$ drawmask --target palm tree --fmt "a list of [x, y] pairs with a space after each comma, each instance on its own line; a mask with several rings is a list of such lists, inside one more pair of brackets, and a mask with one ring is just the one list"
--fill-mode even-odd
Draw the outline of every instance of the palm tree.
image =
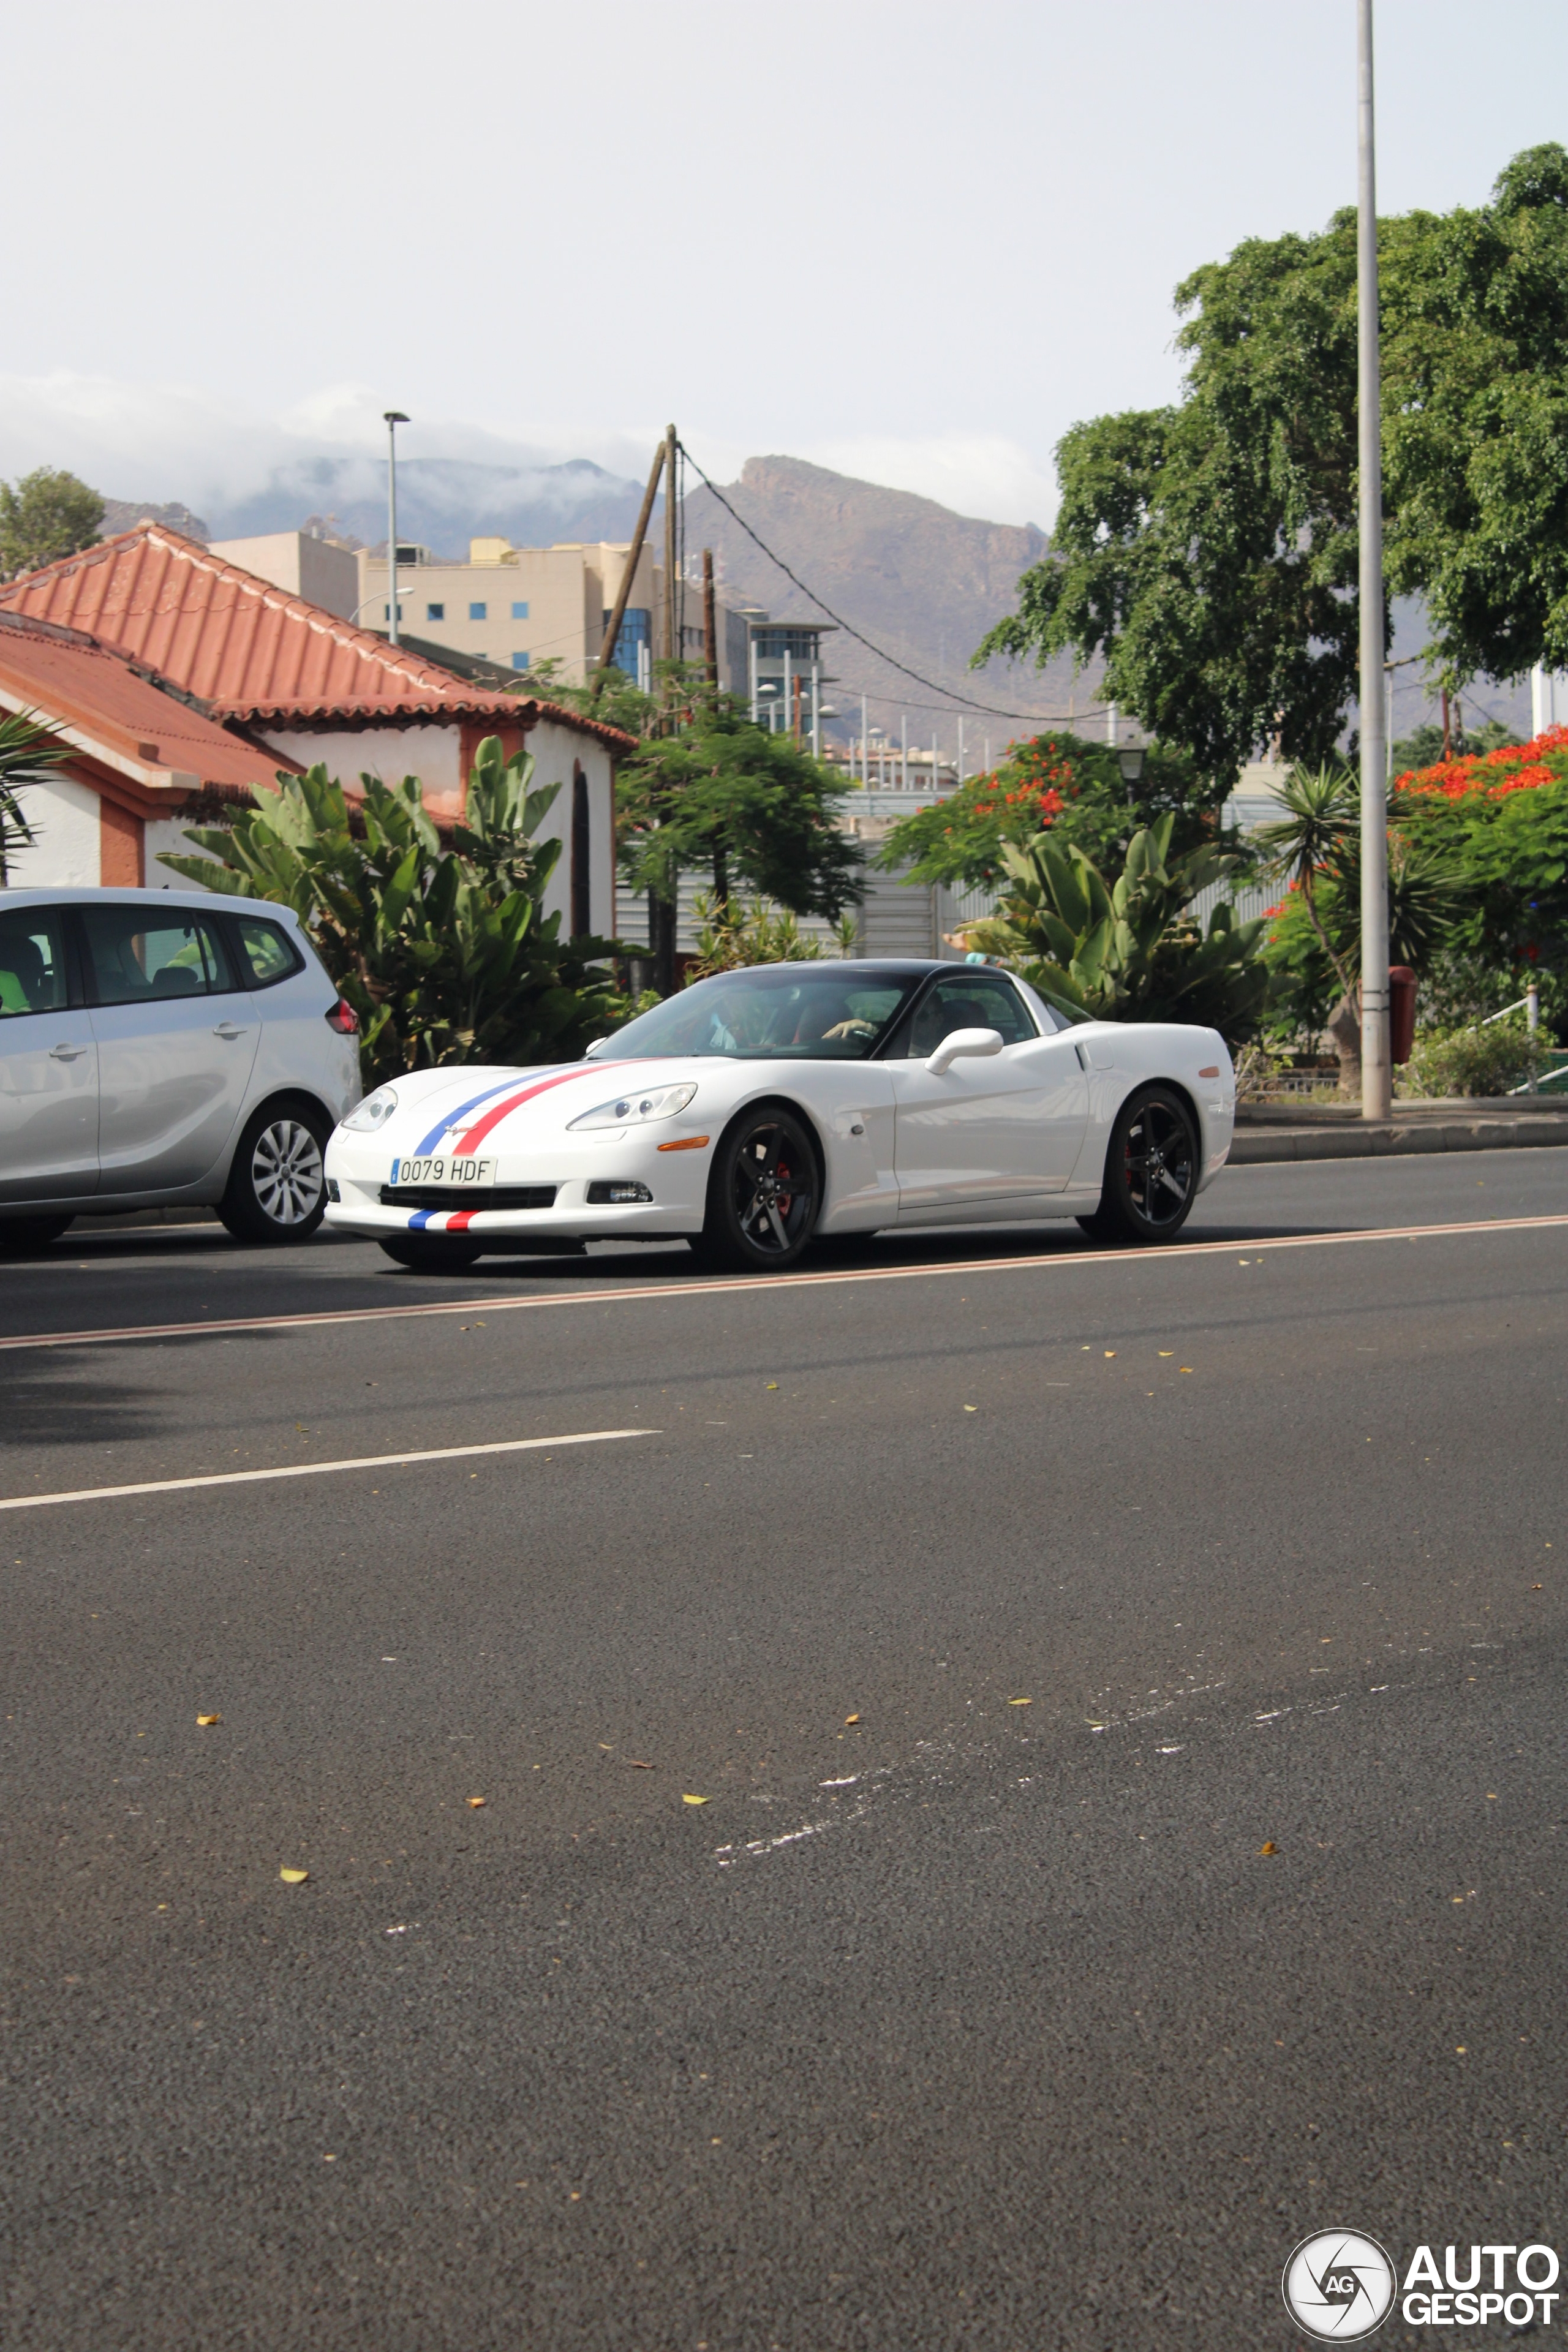
[[47, 732], [28, 712], [7, 714], [0, 722], [0, 889], [7, 887], [9, 860], [17, 849], [36, 845], [37, 832], [23, 813], [16, 794], [45, 781], [49, 773], [66, 756], [64, 748], [48, 743]]
[[1289, 771], [1278, 796], [1288, 814], [1279, 820], [1258, 828], [1256, 838], [1262, 850], [1272, 853], [1271, 873], [1299, 886], [1309, 921], [1339, 979], [1346, 1001], [1352, 1000], [1354, 982], [1350, 967], [1333, 947], [1321, 919], [1314, 896], [1320, 877], [1340, 864], [1347, 840], [1353, 838], [1360, 816], [1359, 785], [1348, 769], [1324, 764], [1313, 771], [1298, 764]]

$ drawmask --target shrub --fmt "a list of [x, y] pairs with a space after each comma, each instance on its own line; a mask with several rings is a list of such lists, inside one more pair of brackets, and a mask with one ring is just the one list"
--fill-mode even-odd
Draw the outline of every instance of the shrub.
[[1522, 1013], [1485, 1025], [1420, 1035], [1403, 1074], [1403, 1092], [1423, 1097], [1495, 1097], [1505, 1095], [1563, 1056], [1543, 1028], [1531, 1034]]

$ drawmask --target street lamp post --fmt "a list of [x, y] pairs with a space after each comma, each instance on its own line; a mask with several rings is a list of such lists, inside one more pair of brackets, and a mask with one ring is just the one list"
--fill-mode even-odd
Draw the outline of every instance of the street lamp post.
[[399, 645], [398, 615], [395, 454], [395, 429], [398, 424], [411, 421], [401, 412], [384, 412], [384, 419], [388, 428], [388, 589], [389, 642], [395, 647]]
[[1361, 1035], [1363, 1117], [1385, 1119], [1392, 1108], [1389, 1009], [1384, 598], [1379, 337], [1379, 298], [1374, 141], [1373, 0], [1358, 0], [1358, 398], [1362, 914]]

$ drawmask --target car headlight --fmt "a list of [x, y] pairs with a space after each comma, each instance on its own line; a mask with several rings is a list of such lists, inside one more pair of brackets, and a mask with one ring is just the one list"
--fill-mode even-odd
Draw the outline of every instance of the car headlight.
[[665, 1119], [679, 1113], [689, 1104], [697, 1090], [696, 1081], [650, 1089], [645, 1092], [628, 1090], [626, 1094], [587, 1111], [568, 1123], [568, 1130], [621, 1127]]
[[398, 1100], [392, 1086], [383, 1086], [363, 1100], [341, 1124], [346, 1130], [357, 1132], [374, 1132], [382, 1128], [396, 1109]]

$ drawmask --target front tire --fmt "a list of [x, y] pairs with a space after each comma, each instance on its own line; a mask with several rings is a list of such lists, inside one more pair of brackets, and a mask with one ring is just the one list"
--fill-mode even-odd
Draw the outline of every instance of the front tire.
[[381, 1240], [378, 1245], [390, 1259], [412, 1271], [431, 1274], [460, 1274], [469, 1269], [482, 1255], [482, 1244], [458, 1237], [441, 1234], [410, 1234]]
[[1172, 1087], [1156, 1083], [1138, 1089], [1122, 1107], [1113, 1126], [1108, 1150], [1100, 1205], [1095, 1213], [1077, 1221], [1093, 1239], [1106, 1244], [1156, 1244], [1172, 1241], [1185, 1222], [1196, 1195], [1200, 1149], [1192, 1115], [1184, 1098]]
[[822, 1200], [816, 1154], [802, 1119], [782, 1106], [759, 1105], [742, 1114], [721, 1141], [710, 1174], [704, 1228], [694, 1248], [701, 1263], [714, 1270], [778, 1272], [795, 1265], [810, 1244]]
[[295, 1101], [263, 1106], [247, 1124], [235, 1154], [226, 1192], [218, 1206], [218, 1216], [237, 1241], [273, 1245], [301, 1242], [310, 1237], [321, 1223], [326, 1203], [323, 1156], [331, 1129], [325, 1115], [314, 1105]]

